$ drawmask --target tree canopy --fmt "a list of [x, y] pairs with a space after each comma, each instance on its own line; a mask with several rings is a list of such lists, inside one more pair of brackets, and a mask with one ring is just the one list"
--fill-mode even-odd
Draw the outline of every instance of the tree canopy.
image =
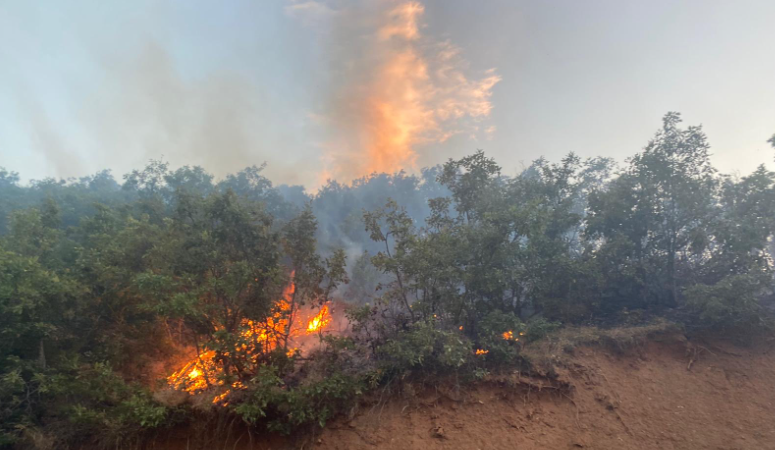
[[[190, 348], [218, 370], [201, 388], [231, 416], [281, 432], [309, 423], [322, 424], [363, 391], [407, 370], [459, 370], [470, 365], [476, 348], [492, 362], [517, 362], [522, 344], [564, 324], [617, 324], [636, 316], [665, 316], [691, 330], [721, 330], [740, 336], [771, 328], [775, 174], [763, 165], [744, 177], [719, 173], [710, 162], [710, 146], [701, 126], [683, 126], [680, 114], [670, 112], [646, 147], [620, 165], [607, 158], [582, 158], [572, 153], [555, 163], [540, 158], [519, 174], [509, 175], [482, 151], [414, 174], [373, 174], [346, 184], [331, 180], [312, 196], [299, 186], [274, 186], [256, 165], [218, 181], [202, 167], [172, 168], [156, 160], [116, 181], [108, 170], [75, 180], [41, 180], [22, 186], [18, 174], [0, 168], [0, 445], [21, 445], [37, 432], [68, 443], [89, 437], [106, 446], [120, 446], [155, 428], [198, 417], [203, 408], [159, 399], [158, 382], [170, 374], [166, 365]], [[345, 304], [347, 331], [320, 338], [325, 346], [317, 356], [302, 354], [289, 343], [289, 333], [302, 308], [329, 306], [334, 299]], [[240, 387], [227, 403], [216, 387]]]

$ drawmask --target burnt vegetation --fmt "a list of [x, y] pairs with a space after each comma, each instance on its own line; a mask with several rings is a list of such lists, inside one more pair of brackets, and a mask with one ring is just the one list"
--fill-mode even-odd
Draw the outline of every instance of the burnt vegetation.
[[[120, 448], [141, 444], [162, 430], [199, 423], [242, 424], [252, 430], [288, 433], [301, 427], [318, 427], [353, 406], [361, 398], [410, 377], [426, 379], [453, 373], [461, 380], [475, 380], [500, 367], [524, 366], [540, 356], [522, 351], [530, 342], [550, 342], [570, 326], [606, 328], [669, 322], [689, 333], [714, 333], [741, 340], [772, 330], [772, 237], [775, 226], [775, 174], [762, 166], [744, 177], [721, 174], [710, 164], [708, 143], [701, 127], [683, 127], [678, 113], [669, 113], [646, 148], [619, 165], [607, 158], [582, 159], [572, 153], [557, 163], [539, 159], [517, 176], [507, 176], [483, 151], [415, 174], [375, 174], [346, 185], [331, 180], [312, 196], [298, 186], [274, 186], [255, 165], [218, 182], [200, 167], [171, 168], [158, 160], [118, 181], [107, 171], [77, 180], [42, 180], [21, 186], [17, 173], [0, 172], [0, 447], [65, 448], [80, 445]], [[296, 311], [325, 309], [337, 301], [345, 330], [316, 333], [314, 352], [295, 349], [292, 334]], [[196, 359], [171, 383], [168, 377], [192, 351]]]

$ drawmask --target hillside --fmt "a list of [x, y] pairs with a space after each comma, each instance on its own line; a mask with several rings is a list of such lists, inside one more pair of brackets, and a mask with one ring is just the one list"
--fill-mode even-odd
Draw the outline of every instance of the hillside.
[[[165, 163], [155, 161], [104, 192], [111, 201], [95, 205], [100, 187], [63, 183], [55, 197], [11, 183], [19, 205], [0, 232], [0, 448], [51, 450], [78, 448], [123, 449], [174, 444], [171, 435], [187, 449], [233, 448], [263, 442], [268, 431], [293, 436], [293, 440], [274, 438], [271, 448], [300, 447], [311, 429], [328, 429], [309, 442], [327, 448], [442, 446], [465, 448], [520, 446], [683, 447], [765, 445], [770, 441], [756, 418], [773, 416], [759, 410], [772, 380], [756, 376], [773, 372], [766, 356], [699, 342], [698, 335], [734, 342], [773, 335], [775, 316], [770, 304], [775, 287], [775, 174], [762, 166], [746, 177], [726, 176], [712, 166], [706, 137], [699, 126], [682, 126], [680, 114], [670, 112], [646, 147], [618, 171], [610, 160], [569, 155], [556, 164], [541, 159], [516, 176], [505, 175], [497, 162], [480, 151], [434, 169], [435, 189], [417, 177], [368, 178], [342, 191], [334, 182], [301, 206], [283, 199], [257, 167], [217, 183], [200, 167], [171, 172]], [[379, 185], [389, 179], [402, 185], [398, 200]], [[671, 334], [672, 341], [648, 344], [648, 339]], [[335, 221], [317, 219], [327, 210]], [[609, 347], [611, 361], [598, 354]]]
[[[484, 382], [457, 386], [449, 382], [429, 387], [405, 384], [400, 394], [364, 402], [347, 417], [340, 418], [316, 436], [268, 437], [236, 432], [226, 441], [207, 443], [208, 448], [278, 450], [302, 449], [339, 450], [373, 449], [380, 450], [486, 450], [509, 449], [530, 450], [585, 449], [702, 449], [725, 450], [775, 449], [775, 353], [772, 340], [749, 346], [739, 346], [725, 342], [690, 343], [679, 332], [652, 337], [644, 343], [619, 352], [599, 345], [581, 346], [562, 356], [551, 377], [528, 376], [524, 374], [491, 375]], [[160, 439], [151, 447], [164, 450], [198, 448], [203, 442], [182, 431], [175, 439]]]
[[364, 448], [413, 450], [446, 449], [561, 449], [572, 448], [605, 449], [775, 449], [775, 355], [770, 344], [743, 348], [724, 343], [694, 347], [677, 334], [619, 354], [597, 347], [578, 348], [558, 370], [558, 379], [537, 391], [542, 380], [532, 380], [533, 386], [527, 386], [527, 380], [514, 375], [463, 389], [457, 394], [448, 388], [429, 389], [414, 397], [396, 398], [383, 405], [364, 408], [354, 419], [333, 425], [323, 433], [316, 448], [331, 450], [348, 450]]

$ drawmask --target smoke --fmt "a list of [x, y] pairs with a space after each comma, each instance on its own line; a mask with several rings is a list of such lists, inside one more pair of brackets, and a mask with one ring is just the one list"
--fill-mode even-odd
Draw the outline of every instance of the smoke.
[[[454, 136], [479, 139], [495, 132], [487, 122], [491, 109], [492, 88], [501, 79], [495, 72], [470, 67], [461, 49], [452, 42], [434, 37], [434, 32], [425, 25], [426, 7], [416, 1], [282, 0], [272, 8], [252, 2], [215, 18], [218, 26], [198, 28], [203, 12], [164, 3], [137, 9], [137, 13], [123, 18], [124, 8], [96, 9], [85, 15], [72, 8], [32, 14], [36, 27], [17, 27], [8, 41], [34, 42], [35, 30], [56, 30], [55, 23], [65, 27], [61, 34], [45, 35], [44, 52], [32, 59], [21, 49], [12, 53], [22, 68], [9, 72], [25, 89], [7, 89], [26, 104], [16, 122], [31, 129], [26, 137], [51, 176], [75, 176], [109, 166], [120, 174], [161, 157], [172, 166], [200, 165], [218, 177], [267, 161], [266, 175], [278, 181], [315, 188], [330, 177], [345, 181], [374, 172], [393, 172], [439, 161], [429, 157], [432, 148]], [[73, 55], [66, 65], [42, 55]], [[241, 27], [241, 32], [223, 36], [225, 23]], [[250, 32], [254, 23], [281, 33]], [[26, 73], [44, 73], [40, 78], [22, 75]]]
[[70, 177], [80, 174], [82, 167], [82, 163], [78, 155], [69, 148], [65, 140], [55, 127], [43, 107], [33, 98], [25, 95], [22, 105], [27, 115], [31, 141], [33, 148], [45, 158], [45, 163], [51, 167], [60, 177]]
[[259, 94], [252, 85], [238, 75], [220, 71], [201, 79], [185, 79], [178, 72], [166, 49], [150, 41], [134, 58], [115, 60], [107, 59], [102, 61], [106, 75], [103, 83], [84, 108], [83, 119], [94, 133], [104, 159], [120, 166], [135, 166], [139, 158], [143, 160], [162, 157], [176, 165], [202, 165], [209, 171], [221, 176], [257, 162], [260, 139], [251, 132], [262, 119], [255, 104]]
[[483, 71], [476, 78], [470, 75], [471, 70], [460, 49], [451, 42], [435, 39], [423, 33], [424, 6], [417, 2], [397, 2], [385, 0], [364, 5], [358, 2], [312, 1], [291, 3], [286, 10], [291, 15], [318, 29], [325, 40], [324, 51], [331, 63], [332, 77], [321, 110], [315, 114], [316, 121], [326, 132], [321, 178], [351, 179], [375, 172], [393, 172], [403, 169], [416, 169], [418, 155], [431, 144], [442, 143], [458, 133], [475, 139], [494, 133], [495, 127], [483, 125], [492, 110], [491, 96], [493, 86], [501, 80], [494, 69]]

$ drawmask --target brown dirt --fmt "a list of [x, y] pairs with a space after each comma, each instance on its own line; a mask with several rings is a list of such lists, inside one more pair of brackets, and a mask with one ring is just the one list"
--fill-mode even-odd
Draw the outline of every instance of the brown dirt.
[[447, 449], [623, 449], [775, 449], [775, 351], [770, 351], [773, 344], [742, 348], [726, 344], [695, 346], [677, 336], [667, 342], [650, 342], [618, 356], [597, 346], [577, 349], [558, 370], [558, 381], [570, 384], [567, 391], [557, 382], [539, 389], [540, 379], [529, 382], [515, 374], [459, 390], [431, 389], [419, 394], [394, 398], [382, 405], [365, 407], [351, 420], [342, 420], [326, 429], [311, 447], [323, 450], [383, 449], [418, 450]]
[[[728, 343], [702, 344], [689, 343], [678, 333], [639, 342], [627, 350], [610, 351], [598, 345], [576, 348], [572, 354], [552, 355], [556, 372], [552, 378], [532, 377], [517, 373], [492, 376], [485, 382], [456, 388], [454, 383], [422, 389], [408, 385], [388, 400], [362, 405], [348, 417], [337, 420], [316, 436], [268, 437], [243, 437], [217, 443], [225, 449], [288, 450], [292, 449], [343, 450], [369, 449], [380, 450], [499, 450], [614, 449], [618, 450], [651, 449], [707, 449], [722, 450], [775, 449], [775, 344], [772, 340], [749, 347], [738, 347]], [[150, 447], [163, 450], [200, 448], [185, 434], [175, 439], [163, 439]]]

